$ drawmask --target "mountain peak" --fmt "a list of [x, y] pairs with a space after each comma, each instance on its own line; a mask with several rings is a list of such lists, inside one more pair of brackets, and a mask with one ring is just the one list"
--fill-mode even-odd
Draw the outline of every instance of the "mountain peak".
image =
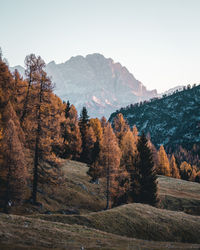
[[55, 61], [50, 62], [46, 67], [47, 74], [51, 77], [53, 81], [56, 85], [55, 92], [62, 99], [66, 101], [68, 100], [77, 107], [78, 112], [80, 112], [83, 106], [87, 106], [89, 115], [93, 117], [99, 117], [104, 116], [109, 117], [110, 114], [123, 106], [142, 101], [157, 96], [157, 91], [148, 91], [145, 86], [130, 73], [126, 67], [122, 66], [119, 62], [115, 63], [113, 59], [104, 57], [104, 55], [97, 53], [93, 53], [84, 57], [80, 55], [72, 57], [64, 63], [56, 64]]
[[63, 64], [58, 64], [54, 67], [47, 67], [47, 73], [51, 76], [57, 87], [55, 91], [56, 94], [66, 101], [68, 100], [75, 105], [79, 112], [85, 105], [88, 109], [89, 115], [93, 117], [99, 117], [103, 116], [109, 117], [110, 113], [111, 113], [122, 106], [137, 102], [157, 96], [157, 91], [148, 91], [145, 86], [130, 73], [126, 67], [122, 66], [119, 62], [115, 63], [112, 58], [107, 58], [103, 55], [99, 53], [92, 53], [94, 54], [89, 54], [84, 57], [80, 55], [71, 57], [70, 59]]

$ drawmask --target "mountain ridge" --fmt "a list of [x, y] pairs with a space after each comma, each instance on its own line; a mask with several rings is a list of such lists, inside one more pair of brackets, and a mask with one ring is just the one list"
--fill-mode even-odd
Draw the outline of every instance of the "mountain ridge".
[[109, 120], [112, 122], [114, 118], [118, 113], [122, 113], [124, 117], [127, 121], [130, 126], [136, 125], [139, 131], [144, 131], [147, 135], [149, 132], [153, 144], [157, 147], [163, 145], [169, 149], [170, 148], [175, 149], [176, 147], [181, 145], [185, 148], [189, 150], [193, 147], [194, 144], [200, 145], [200, 135], [199, 131], [200, 127], [200, 97], [200, 85], [192, 87], [189, 86], [181, 91], [177, 91], [170, 95], [166, 95], [161, 98], [155, 99], [148, 102], [140, 103], [122, 108], [118, 110], [111, 115]]
[[[62, 100], [66, 101], [68, 100], [77, 107], [79, 113], [84, 105], [87, 107], [90, 116], [99, 118], [103, 116], [109, 117], [112, 112], [123, 106], [152, 98], [157, 96], [157, 91], [153, 90], [149, 91], [142, 83], [135, 78], [133, 74], [129, 72], [127, 68], [123, 66], [119, 63], [115, 63], [112, 58], [106, 58], [102, 55], [97, 53], [91, 54], [84, 57], [79, 55], [79, 56], [72, 57], [64, 63], [56, 64], [54, 60], [46, 65], [46, 71], [48, 75], [52, 77], [53, 82], [57, 84], [54, 93], [59, 96]], [[11, 67], [11, 72], [16, 68], [22, 73], [22, 69], [18, 67]]]

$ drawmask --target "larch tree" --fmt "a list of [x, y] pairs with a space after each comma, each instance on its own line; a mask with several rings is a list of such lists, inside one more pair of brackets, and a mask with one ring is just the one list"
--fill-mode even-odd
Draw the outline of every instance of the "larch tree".
[[95, 134], [96, 139], [97, 141], [101, 141], [102, 139], [103, 132], [100, 120], [97, 118], [93, 118], [89, 120], [89, 123], [91, 127], [92, 127]]
[[178, 169], [174, 155], [175, 154], [172, 154], [170, 162], [171, 176], [175, 178], [180, 179], [181, 177], [180, 176], [179, 169]]
[[118, 138], [119, 146], [121, 149], [121, 143], [122, 139], [125, 134], [129, 129], [129, 127], [127, 123], [124, 119], [123, 115], [120, 113], [114, 118], [113, 123], [113, 129], [117, 138]]
[[121, 142], [122, 160], [122, 162], [125, 166], [126, 164], [127, 170], [130, 168], [128, 167], [132, 165], [132, 159], [135, 158], [136, 158], [137, 150], [137, 139], [135, 139], [134, 135], [129, 129], [124, 135]]
[[137, 147], [138, 155], [138, 159], [136, 165], [137, 168], [139, 173], [139, 180], [140, 188], [139, 192], [137, 196], [137, 202], [148, 204], [155, 206], [158, 204], [158, 195], [157, 178], [153, 160], [151, 151], [148, 145], [148, 141], [145, 136], [143, 132], [138, 142]]
[[188, 163], [185, 161], [181, 163], [180, 167], [180, 171], [181, 179], [189, 181], [194, 181], [196, 176], [196, 166], [192, 166]]
[[50, 150], [48, 155], [48, 159], [51, 158], [53, 162], [55, 160], [56, 162], [56, 156], [60, 156], [60, 152], [63, 151], [63, 142], [61, 125], [65, 120], [64, 111], [65, 113], [65, 106], [59, 97], [52, 93], [50, 93], [50, 98], [49, 96], [50, 102], [46, 105], [48, 108], [47, 115], [45, 115], [46, 123], [46, 130], [48, 130], [48, 133], [45, 133], [48, 135], [50, 142]]
[[[30, 99], [30, 93], [31, 85], [33, 85], [36, 81], [36, 73], [38, 69], [38, 66], [40, 67], [44, 67], [45, 64], [44, 63], [44, 61], [38, 59], [34, 54], [29, 54], [31, 55], [26, 56], [25, 61], [26, 70], [25, 71], [25, 76], [26, 74], [28, 84], [24, 101], [23, 106], [22, 115], [21, 113], [20, 122], [22, 124], [28, 111], [28, 107]], [[38, 65], [38, 63], [38, 62], [43, 64], [44, 65]]]
[[103, 116], [100, 121], [101, 122], [101, 126], [104, 131], [105, 126], [106, 128], [107, 122], [107, 121], [105, 117]]
[[92, 151], [92, 155], [90, 167], [88, 173], [92, 178], [91, 182], [92, 181], [94, 183], [99, 183], [99, 179], [103, 174], [101, 166], [99, 164], [99, 157], [101, 145], [102, 143], [103, 131], [100, 120], [97, 118], [93, 119], [90, 119], [89, 124], [90, 122], [90, 127], [93, 129], [95, 137], [95, 140], [94, 145]]
[[45, 129], [45, 119], [49, 114], [49, 109], [48, 109], [50, 101], [50, 96], [52, 89], [52, 82], [47, 76], [46, 72], [44, 72], [44, 68], [45, 64], [41, 57], [37, 57], [37, 63], [36, 61], [37, 68], [36, 81], [37, 79], [36, 88], [36, 101], [37, 99], [36, 106], [36, 129], [35, 133], [34, 154], [34, 165], [33, 182], [32, 197], [32, 201], [35, 205], [37, 203], [37, 199], [38, 179], [38, 171], [39, 159], [43, 156], [45, 151], [47, 151], [47, 147], [49, 147], [49, 143], [45, 140], [47, 140], [47, 135], [44, 133], [49, 131]]
[[120, 163], [121, 153], [120, 148], [119, 148], [117, 139], [109, 122], [106, 126], [104, 129], [103, 137], [102, 140], [102, 144], [100, 152], [100, 162], [101, 166], [105, 169], [106, 180], [106, 209], [109, 209], [111, 206], [111, 199], [113, 199], [116, 194], [117, 187], [116, 186], [116, 177], [118, 174]]
[[72, 159], [75, 160], [79, 158], [81, 153], [81, 146], [82, 144], [80, 131], [78, 123], [78, 118], [76, 108], [73, 106], [75, 105], [71, 105], [69, 111], [68, 109], [67, 114], [66, 116], [66, 111], [67, 107], [66, 106], [65, 113], [65, 117], [66, 119], [61, 123], [61, 127], [63, 140], [63, 144], [64, 146], [63, 151], [61, 156], [64, 158]]
[[121, 193], [119, 189], [119, 193], [123, 194], [119, 197], [119, 201], [122, 203], [128, 202], [131, 200], [132, 202], [132, 194], [134, 188], [134, 192], [135, 192], [137, 188], [136, 181], [136, 170], [135, 166], [137, 155], [137, 140], [131, 130], [128, 130], [123, 137], [121, 143], [121, 149], [122, 155], [120, 165], [120, 180]]
[[170, 172], [170, 166], [168, 158], [164, 148], [163, 145], [161, 145], [158, 152], [158, 159], [157, 174], [168, 176], [172, 175], [170, 174], [171, 170]]
[[25, 156], [23, 152], [23, 146], [19, 139], [15, 125], [11, 118], [9, 119], [4, 133], [4, 137], [2, 141], [2, 146], [4, 158], [4, 163], [1, 167], [1, 173], [0, 182], [1, 194], [3, 194], [2, 200], [4, 201], [4, 212], [8, 212], [9, 207], [9, 203], [13, 205], [20, 204], [23, 200], [26, 189], [27, 179], [28, 174], [27, 173], [27, 165]]
[[23, 200], [24, 192], [26, 188], [27, 174], [27, 164], [26, 159], [24, 153], [24, 145], [25, 139], [17, 116], [14, 110], [11, 102], [12, 98], [12, 94], [16, 90], [12, 89], [14, 88], [12, 76], [8, 69], [8, 66], [0, 59], [0, 117], [1, 115], [0, 125], [1, 133], [3, 130], [0, 141], [0, 186], [1, 194], [0, 196], [1, 206], [4, 212], [8, 212], [9, 207], [11, 203], [15, 205]]
[[85, 156], [85, 162], [90, 165], [94, 162], [95, 158], [94, 152], [95, 142], [96, 144], [96, 139], [95, 134], [92, 127], [90, 125], [86, 131], [85, 144], [84, 158]]

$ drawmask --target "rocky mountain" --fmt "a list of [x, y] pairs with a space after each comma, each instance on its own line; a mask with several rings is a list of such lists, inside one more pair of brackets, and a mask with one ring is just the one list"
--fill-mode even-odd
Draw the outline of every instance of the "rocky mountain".
[[185, 88], [181, 91], [177, 91], [169, 96], [165, 95], [163, 98], [150, 100], [151, 101], [133, 105], [123, 108], [116, 112], [111, 115], [110, 120], [111, 122], [118, 113], [122, 113], [124, 117], [128, 122], [130, 126], [136, 125], [139, 131], [143, 131], [150, 134], [152, 142], [158, 147], [162, 144], [167, 148], [175, 149], [177, 145], [181, 145], [186, 149], [190, 150], [194, 144], [200, 145], [200, 85], [192, 87]]
[[24, 78], [25, 74], [25, 70], [22, 66], [18, 65], [14, 67], [10, 67], [11, 72], [15, 72], [13, 71], [16, 70], [20, 73], [20, 76], [21, 74]]
[[100, 54], [92, 54], [85, 57], [81, 56], [72, 57], [67, 61], [65, 63], [57, 64], [53, 61], [46, 65], [46, 70], [49, 76], [51, 76], [53, 81], [56, 85], [54, 92], [63, 100], [65, 101], [69, 100], [77, 109], [79, 113], [83, 106], [86, 106], [91, 117], [99, 117], [104, 116], [109, 117], [112, 112], [121, 107], [157, 96], [157, 90], [148, 91], [144, 85], [139, 81], [124, 67], [119, 63], [114, 63], [113, 59], [107, 58]]

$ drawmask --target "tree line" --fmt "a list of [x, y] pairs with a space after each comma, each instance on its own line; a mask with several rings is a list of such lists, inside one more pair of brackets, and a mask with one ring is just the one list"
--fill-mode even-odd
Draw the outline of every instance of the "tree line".
[[[61, 168], [61, 159], [71, 159], [86, 163], [89, 167], [88, 173], [91, 177], [91, 182], [98, 183], [100, 178], [106, 178], [106, 209], [122, 204], [132, 202], [140, 202], [158, 206], [159, 201], [157, 190], [157, 174], [161, 174], [174, 177], [189, 180], [199, 179], [200, 173], [195, 173], [195, 167], [185, 162], [178, 166], [175, 158], [172, 154], [170, 162], [162, 145], [158, 153], [151, 141], [143, 134], [139, 136], [136, 126], [130, 128], [121, 113], [117, 115], [112, 125], [103, 116], [101, 120], [97, 118], [89, 118], [86, 108], [84, 106], [79, 117], [73, 104], [62, 102], [60, 98], [53, 94], [53, 85], [51, 80], [45, 72], [45, 63], [40, 56], [32, 54], [25, 58], [26, 72], [24, 80], [17, 71], [12, 74], [0, 55], [0, 206], [2, 211], [8, 212], [10, 206], [23, 204], [24, 200], [38, 206], [37, 196], [39, 187], [44, 184], [59, 186], [63, 183], [63, 174]], [[49, 163], [49, 168], [44, 162]]]

